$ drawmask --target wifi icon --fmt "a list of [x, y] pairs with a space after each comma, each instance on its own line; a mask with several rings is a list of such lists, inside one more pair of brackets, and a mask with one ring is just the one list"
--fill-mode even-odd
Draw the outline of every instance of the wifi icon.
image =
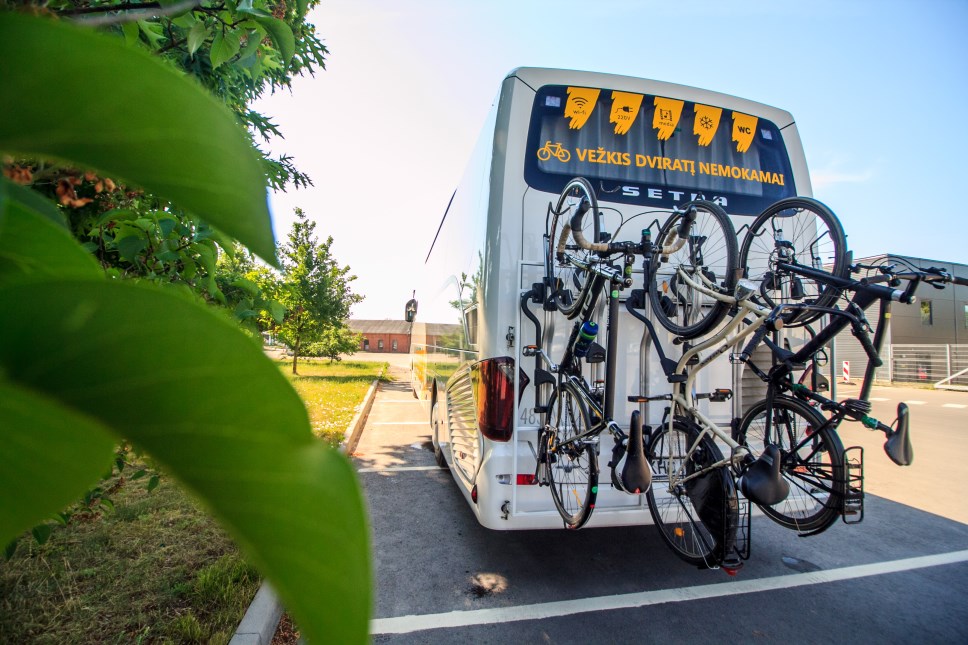
[[586, 98], [578, 96], [573, 98], [573, 103], [577, 108], [582, 109], [587, 105], [588, 101]]

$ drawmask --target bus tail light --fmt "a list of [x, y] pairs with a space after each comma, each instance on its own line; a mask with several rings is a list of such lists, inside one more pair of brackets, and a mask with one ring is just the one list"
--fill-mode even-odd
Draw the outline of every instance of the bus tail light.
[[[516, 485], [523, 486], [537, 485], [537, 480], [534, 474], [516, 474]], [[508, 485], [511, 483], [511, 474], [500, 474], [496, 476], [496, 478], [499, 484]]]
[[[478, 426], [481, 433], [490, 440], [505, 442], [511, 440], [514, 424], [514, 377], [515, 361], [509, 357], [499, 357], [480, 361], [472, 366], [471, 373], [475, 394]], [[521, 393], [530, 380], [522, 371], [519, 375], [519, 388]]]

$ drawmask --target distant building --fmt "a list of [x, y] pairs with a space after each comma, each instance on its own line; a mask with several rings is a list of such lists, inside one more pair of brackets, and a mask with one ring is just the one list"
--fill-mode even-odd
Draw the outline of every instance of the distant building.
[[[350, 319], [347, 326], [353, 331], [362, 335], [360, 351], [375, 353], [410, 353], [411, 324], [401, 320], [360, 320]], [[428, 344], [437, 344], [437, 339], [448, 334], [454, 334], [461, 331], [460, 325], [442, 324], [428, 324]]]
[[[937, 289], [923, 282], [915, 293], [917, 300], [913, 305], [895, 303], [892, 307], [889, 327], [886, 331], [885, 344], [968, 344], [968, 287], [947, 284], [944, 289]], [[917, 267], [942, 269], [955, 276], [968, 277], [968, 265], [887, 253], [854, 260], [858, 263], [868, 265], [895, 265], [898, 272], [903, 272], [907, 263]], [[876, 325], [879, 313], [879, 303], [875, 303], [867, 313], [867, 317], [872, 326]], [[850, 335], [849, 331], [841, 337]]]
[[[884, 336], [881, 356], [885, 365], [876, 372], [879, 380], [932, 383], [963, 370], [968, 364], [968, 287], [948, 284], [942, 289], [937, 289], [926, 283], [921, 283], [915, 293], [916, 301], [913, 305], [893, 303]], [[862, 378], [868, 361], [866, 353], [847, 328], [836, 337], [836, 362], [830, 366], [832, 375], [841, 378], [845, 362], [850, 363], [851, 378]], [[893, 254], [883, 254], [854, 260], [858, 263], [876, 266], [894, 264], [898, 272], [904, 272], [906, 262], [915, 267], [940, 268], [955, 276], [968, 277], [968, 265]], [[875, 302], [865, 313], [870, 325], [876, 329], [879, 320], [880, 302]], [[966, 377], [962, 376], [951, 382], [963, 386]], [[876, 270], [869, 273], [876, 275]]]

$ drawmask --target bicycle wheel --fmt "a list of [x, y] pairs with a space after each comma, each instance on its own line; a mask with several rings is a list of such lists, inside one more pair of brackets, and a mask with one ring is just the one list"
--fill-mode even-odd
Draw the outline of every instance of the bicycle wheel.
[[[684, 205], [683, 211], [694, 205], [697, 209], [697, 217], [684, 244], [665, 259], [659, 253], [653, 258], [649, 292], [653, 312], [662, 326], [677, 336], [692, 338], [702, 335], [717, 325], [728, 311], [728, 305], [692, 287], [683, 280], [683, 275], [702, 285], [705, 277], [716, 291], [732, 296], [736, 278], [737, 244], [735, 230], [726, 212], [715, 203], [697, 199]], [[682, 220], [682, 214], [673, 214], [661, 228], [657, 239], [660, 245], [679, 238], [676, 232]]]
[[570, 180], [559, 197], [549, 232], [550, 244], [546, 266], [550, 268], [552, 281], [552, 296], [563, 314], [570, 319], [579, 312], [584, 287], [588, 277], [585, 271], [579, 269], [565, 259], [564, 250], [583, 261], [588, 260], [593, 253], [577, 246], [569, 232], [564, 240], [560, 239], [566, 224], [570, 224], [571, 219], [582, 201], [587, 200], [590, 206], [581, 223], [581, 231], [585, 238], [592, 242], [600, 242], [600, 216], [596, 195], [591, 185], [586, 179], [580, 177]]
[[588, 410], [572, 385], [565, 383], [558, 392], [554, 431], [548, 447], [548, 471], [553, 500], [567, 528], [578, 529], [587, 522], [595, 505], [598, 489], [598, 469], [596, 445], [586, 440], [571, 442], [573, 438], [586, 432], [590, 428]]
[[649, 447], [648, 457], [653, 469], [652, 485], [646, 494], [652, 518], [663, 539], [682, 560], [701, 568], [716, 568], [728, 560], [737, 566], [739, 561], [736, 551], [736, 533], [739, 523], [739, 508], [737, 491], [729, 468], [715, 468], [684, 482], [679, 481], [722, 459], [722, 453], [711, 439], [705, 437], [690, 455], [689, 450], [699, 435], [698, 427], [676, 420], [670, 432], [668, 423], [653, 435]]
[[806, 403], [790, 397], [776, 396], [773, 401], [771, 429], [767, 432], [767, 400], [754, 404], [740, 422], [740, 432], [745, 434], [746, 444], [755, 457], [766, 445], [774, 444], [781, 450], [781, 473], [790, 485], [790, 493], [786, 500], [774, 505], [760, 507], [767, 516], [780, 525], [801, 532], [819, 532], [829, 527], [839, 517], [846, 483], [844, 469], [842, 444], [836, 432], [824, 426], [826, 419]]
[[[758, 216], [745, 236], [741, 249], [739, 263], [745, 268], [747, 277], [760, 285], [760, 292], [767, 304], [772, 307], [781, 304], [812, 304], [823, 307], [831, 307], [840, 296], [840, 290], [817, 280], [778, 270], [777, 262], [797, 264], [824, 271], [838, 277], [847, 277], [848, 273], [846, 237], [836, 215], [820, 201], [804, 197], [791, 197], [774, 203]], [[822, 316], [821, 311], [786, 312], [783, 317], [786, 326], [800, 326], [811, 322]]]

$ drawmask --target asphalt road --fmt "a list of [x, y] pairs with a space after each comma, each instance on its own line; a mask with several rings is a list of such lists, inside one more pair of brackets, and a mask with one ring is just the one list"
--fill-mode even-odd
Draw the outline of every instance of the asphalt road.
[[[751, 558], [737, 577], [691, 568], [674, 556], [651, 526], [577, 531], [492, 531], [479, 526], [448, 472], [435, 468], [426, 421], [406, 382], [387, 384], [378, 396], [354, 456], [369, 507], [376, 577], [373, 640], [379, 643], [846, 643], [968, 643], [968, 474], [968, 394], [882, 387], [874, 391], [875, 415], [889, 423], [899, 398], [911, 404], [916, 463], [907, 469], [894, 466], [882, 451], [883, 440], [856, 424], [842, 430], [845, 445], [865, 445], [866, 503], [864, 522], [854, 525], [836, 524], [821, 535], [803, 539], [760, 516], [753, 518]], [[842, 385], [838, 398], [851, 395]]]

